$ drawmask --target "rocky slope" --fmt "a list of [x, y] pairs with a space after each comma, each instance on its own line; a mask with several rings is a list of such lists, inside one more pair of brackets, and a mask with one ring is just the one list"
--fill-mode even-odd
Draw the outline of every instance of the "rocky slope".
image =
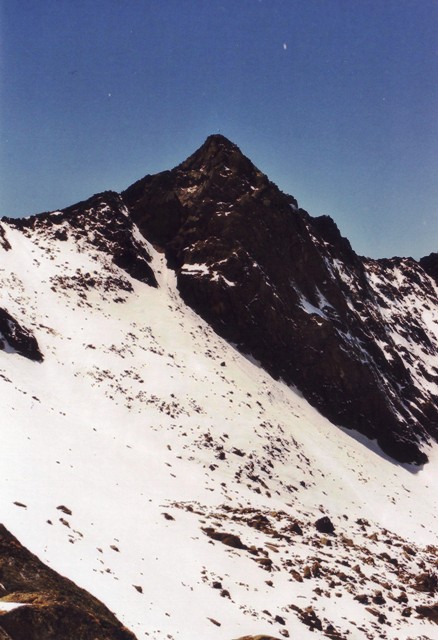
[[[44, 562], [100, 599], [139, 638], [191, 640], [195, 634], [213, 640], [261, 634], [278, 638], [433, 639], [436, 631], [438, 446], [433, 442], [437, 309], [432, 257], [423, 265], [409, 259], [374, 261], [357, 257], [329, 219], [313, 219], [277, 190], [228, 140], [215, 136], [178, 169], [141, 181], [121, 195], [108, 191], [66, 210], [0, 223], [0, 406], [2, 425], [0, 512], [7, 529]], [[401, 459], [430, 460], [425, 466], [400, 463], [387, 455], [373, 437]], [[1, 600], [17, 600], [18, 587], [7, 583]], [[331, 423], [314, 406], [331, 415], [337, 397], [341, 405]], [[70, 623], [54, 632], [60, 640], [76, 628]], [[84, 640], [97, 629], [84, 615]], [[12, 619], [31, 610], [21, 607], [6, 613]], [[51, 594], [50, 606], [58, 606], [60, 594]], [[239, 203], [244, 189], [251, 207]], [[385, 412], [388, 422], [378, 422], [379, 411]], [[372, 439], [351, 429], [359, 425]], [[258, 245], [266, 232], [267, 248]], [[361, 416], [348, 407], [363, 407]]]
[[[417, 261], [407, 258], [372, 260], [357, 256], [329, 216], [314, 218], [298, 207], [295, 199], [282, 193], [226, 137], [211, 135], [200, 149], [175, 169], [142, 179], [120, 195], [107, 192], [58, 213], [7, 222], [25, 231], [31, 228], [60, 227], [65, 221], [78, 237], [87, 232], [93, 245], [111, 253], [113, 262], [135, 278], [157, 285], [144, 249], [130, 237], [133, 221], [147, 240], [165, 253], [170, 267], [176, 270], [178, 288], [185, 302], [210, 323], [217, 332], [263, 365], [273, 376], [295, 386], [320, 411], [335, 424], [355, 429], [379, 442], [382, 449], [401, 462], [425, 463], [426, 459], [421, 444], [438, 437], [438, 384], [437, 253]], [[57, 239], [62, 241], [64, 232], [58, 231]], [[5, 322], [0, 314], [0, 333]], [[114, 215], [100, 217], [110, 210]]]
[[422, 463], [426, 460], [420, 443], [438, 436], [438, 344], [436, 264], [431, 257], [418, 262], [411, 259], [369, 260], [358, 257], [329, 216], [314, 218], [298, 207], [295, 199], [282, 193], [226, 137], [212, 135], [199, 150], [175, 169], [141, 179], [121, 195], [144, 237], [165, 250], [170, 265], [176, 269], [180, 294], [218, 333], [258, 360], [272, 375], [296, 386], [333, 423], [356, 429], [379, 442], [383, 449], [399, 461]]

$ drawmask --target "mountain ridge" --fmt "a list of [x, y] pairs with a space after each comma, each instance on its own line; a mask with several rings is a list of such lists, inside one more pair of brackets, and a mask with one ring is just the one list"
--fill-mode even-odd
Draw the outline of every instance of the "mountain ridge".
[[[221, 177], [191, 176], [179, 184], [186, 197], [184, 214], [174, 234], [155, 246], [143, 236], [120, 195], [108, 192], [80, 205], [21, 223], [0, 222], [0, 307], [19, 335], [33, 336], [44, 359], [39, 361], [13, 347], [10, 333], [2, 337], [7, 347], [0, 351], [0, 406], [2, 425], [0, 512], [9, 531], [50, 567], [98, 597], [140, 640], [190, 640], [196, 634], [211, 640], [263, 635], [279, 638], [340, 638], [400, 640], [434, 637], [434, 601], [436, 597], [437, 445], [432, 441], [421, 444], [431, 463], [418, 466], [399, 462], [383, 452], [376, 439], [332, 424], [291, 385], [272, 377], [240, 343], [221, 337], [234, 310], [235, 331], [269, 362], [277, 332], [290, 359], [287, 333], [277, 331], [281, 311], [302, 340], [320, 331], [320, 345], [308, 341], [302, 362], [295, 356], [296, 366], [322, 377], [334, 371], [339, 344], [327, 343], [327, 336], [336, 336], [363, 298], [364, 335], [340, 343], [365, 361], [383, 313], [390, 331], [405, 333], [405, 345], [397, 344], [405, 363], [411, 354], [413, 376], [420, 362], [419, 383], [434, 369], [433, 346], [412, 340], [425, 340], [420, 323], [435, 327], [434, 284], [413, 261], [359, 263], [326, 219], [315, 223], [279, 195], [280, 213], [263, 202], [270, 192], [252, 195], [251, 184], [234, 175], [228, 196], [215, 208], [207, 195], [229, 183], [230, 174], [219, 165]], [[216, 331], [181, 297], [183, 288], [203, 302], [223, 324]], [[368, 360], [382, 380], [384, 363], [378, 343]], [[294, 259], [293, 281], [285, 281], [285, 259]], [[387, 388], [401, 378], [394, 359]], [[149, 192], [159, 202], [170, 188], [167, 176], [166, 189]], [[258, 340], [251, 323], [261, 323], [266, 329]], [[238, 309], [251, 293], [256, 299], [248, 308]], [[269, 251], [260, 246], [259, 236], [267, 234]], [[294, 233], [283, 226], [292, 216]], [[119, 255], [134, 255], [133, 262], [120, 260]], [[402, 323], [410, 310], [415, 322]], [[8, 607], [0, 592], [0, 609]], [[248, 197], [235, 202], [235, 192]], [[279, 243], [276, 228], [286, 237]]]
[[[45, 221], [58, 225], [65, 219], [77, 229], [96, 220], [87, 220], [87, 210], [99, 220], [99, 237], [113, 255], [113, 261], [139, 279], [157, 285], [144, 249], [129, 239], [133, 222], [144, 237], [166, 255], [168, 264], [176, 271], [178, 287], [183, 299], [221, 335], [258, 360], [275, 377], [295, 386], [331, 421], [377, 439], [384, 450], [401, 462], [426, 463], [421, 443], [438, 436], [438, 334], [435, 326], [423, 321], [426, 308], [416, 318], [406, 304], [407, 290], [418, 291], [412, 295], [412, 305], [436, 306], [438, 297], [436, 253], [419, 260], [396, 258], [373, 260], [357, 256], [330, 216], [311, 217], [292, 196], [284, 194], [226, 137], [214, 133], [189, 157], [173, 169], [142, 178], [121, 193], [105, 192], [55, 214], [47, 213], [21, 220], [3, 219], [20, 229]], [[412, 348], [421, 359], [426, 356], [426, 364], [417, 365], [409, 352]], [[403, 281], [403, 295], [398, 294], [396, 282]], [[120, 211], [111, 218], [104, 211]]]
[[[121, 194], [143, 235], [165, 251], [170, 264], [177, 269], [179, 289], [186, 302], [211, 323], [219, 333], [259, 360], [275, 376], [280, 376], [303, 391], [307, 398], [334, 422], [354, 428], [377, 439], [386, 451], [402, 461], [422, 463], [425, 459], [414, 440], [438, 435], [437, 388], [434, 381], [432, 394], [419, 401], [409, 367], [399, 358], [391, 336], [387, 335], [384, 318], [363, 316], [363, 303], [372, 305], [376, 295], [369, 281], [365, 266], [384, 277], [402, 264], [417, 281], [423, 279], [429, 296], [436, 304], [436, 291], [432, 291], [426, 273], [419, 275], [425, 263], [394, 259], [373, 261], [360, 259], [329, 216], [311, 217], [292, 196], [285, 195], [243, 155], [238, 147], [222, 136], [214, 134], [186, 160], [169, 172], [140, 180]], [[301, 348], [302, 344], [330, 349], [332, 362], [338, 362], [337, 369], [324, 375], [306, 374], [310, 359]], [[324, 327], [300, 312], [300, 297], [324, 319], [320, 306], [321, 295], [342, 321], [336, 330], [328, 324]], [[353, 331], [356, 349], [372, 361], [370, 366], [361, 366], [361, 353], [353, 360], [344, 354], [353, 347], [338, 334], [340, 330], [346, 335]], [[356, 388], [363, 384], [365, 392], [363, 401], [356, 397], [354, 388], [332, 384], [335, 376], [342, 378], [354, 377]], [[216, 277], [208, 278], [193, 266], [206, 264], [211, 269], [216, 261], [220, 266]], [[273, 317], [279, 341], [271, 338], [263, 349]], [[236, 282], [239, 292], [234, 296], [229, 286], [226, 292], [218, 281]], [[377, 371], [382, 366], [384, 378], [394, 378], [389, 391]], [[338, 412], [345, 393], [351, 406], [344, 412]], [[251, 320], [247, 311], [250, 305], [256, 305], [257, 320]], [[374, 325], [372, 339], [364, 328], [364, 322]], [[388, 407], [387, 396], [393, 394], [396, 408]], [[264, 300], [260, 306], [254, 301], [261, 289]], [[348, 299], [350, 283], [355, 287], [353, 299]], [[432, 351], [437, 355], [437, 341], [434, 333]], [[388, 354], [376, 345], [383, 339]], [[284, 356], [288, 346], [293, 352], [292, 359]], [[320, 389], [329, 386], [330, 390], [321, 397]], [[302, 330], [305, 323], [308, 329], [300, 336], [297, 324]], [[403, 396], [396, 390], [400, 382], [404, 389]], [[272, 283], [281, 293], [268, 291]], [[254, 265], [261, 268], [262, 275], [255, 273]], [[415, 328], [418, 334], [425, 333], [422, 326]], [[266, 313], [270, 316], [260, 330]], [[305, 363], [297, 371], [296, 362]], [[284, 281], [289, 275], [294, 284]], [[412, 414], [411, 405], [419, 403]], [[428, 378], [435, 381], [433, 370]], [[339, 262], [344, 273], [338, 272]], [[334, 392], [333, 402], [328, 395]]]

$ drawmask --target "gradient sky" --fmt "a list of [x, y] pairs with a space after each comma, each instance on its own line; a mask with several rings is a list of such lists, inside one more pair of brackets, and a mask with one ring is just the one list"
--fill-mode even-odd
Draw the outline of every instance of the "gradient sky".
[[0, 0], [0, 169], [0, 215], [19, 216], [64, 207], [105, 189], [121, 190], [144, 175], [173, 167], [198, 148], [209, 134], [218, 132], [230, 138], [284, 191], [292, 194], [311, 215], [330, 214], [358, 253], [374, 257], [409, 255], [418, 258], [438, 249], [438, 0]]

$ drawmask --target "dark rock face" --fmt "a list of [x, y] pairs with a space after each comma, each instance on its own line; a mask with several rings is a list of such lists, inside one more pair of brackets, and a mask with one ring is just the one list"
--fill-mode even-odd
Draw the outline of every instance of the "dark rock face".
[[135, 636], [118, 622], [114, 616], [103, 604], [86, 592], [44, 565], [40, 560], [21, 545], [4, 527], [0, 524], [0, 579], [2, 587], [0, 594], [0, 600], [4, 602], [17, 603], [24, 605], [5, 612], [0, 610], [0, 640], [135, 640]]
[[[385, 452], [402, 462], [424, 463], [427, 458], [419, 447], [429, 436], [438, 437], [438, 342], [425, 317], [428, 309], [438, 308], [437, 290], [431, 278], [433, 268], [410, 259], [366, 260], [357, 256], [329, 216], [314, 218], [298, 207], [295, 199], [283, 193], [244, 156], [237, 147], [222, 136], [216, 135], [208, 138], [201, 148], [175, 169], [143, 178], [121, 194], [135, 222], [147, 239], [166, 251], [169, 265], [176, 269], [179, 289], [184, 300], [212, 325], [218, 333], [258, 360], [274, 376], [296, 386], [310, 402], [335, 424], [355, 429], [378, 442]], [[413, 354], [419, 352], [425, 355], [426, 365]], [[419, 300], [423, 306], [413, 314]]]
[[4, 309], [0, 308], [0, 349], [15, 352], [34, 361], [39, 362], [43, 361], [43, 356], [40, 350], [36, 339], [29, 330], [21, 326], [19, 322], [14, 318]]
[[430, 255], [425, 257], [421, 258], [419, 262], [423, 268], [438, 285], [438, 253], [431, 253]]
[[11, 249], [11, 246], [9, 242], [6, 237], [4, 227], [3, 227], [0, 222], [0, 247], [2, 247], [6, 251]]

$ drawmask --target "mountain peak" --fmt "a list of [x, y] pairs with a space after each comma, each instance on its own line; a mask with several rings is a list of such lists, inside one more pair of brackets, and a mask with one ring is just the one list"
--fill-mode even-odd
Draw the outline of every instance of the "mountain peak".
[[[413, 369], [410, 354], [394, 347], [400, 338], [387, 323], [385, 310], [396, 298], [401, 306], [409, 300], [390, 288], [395, 264], [362, 260], [357, 256], [332, 219], [326, 216], [314, 218], [299, 208], [295, 199], [281, 192], [241, 151], [238, 146], [220, 134], [213, 134], [188, 158], [172, 170], [145, 178], [123, 192], [122, 198], [132, 218], [147, 239], [166, 252], [168, 263], [177, 271], [177, 285], [182, 298], [221, 335], [257, 360], [270, 373], [297, 387], [316, 408], [335, 424], [356, 429], [369, 438], [375, 438], [384, 450], [399, 461], [421, 464], [428, 460], [420, 444], [438, 435], [438, 414], [435, 401], [436, 369]], [[404, 307], [404, 327], [400, 326], [400, 336], [406, 341], [408, 323], [412, 349], [425, 348], [438, 359], [436, 343], [427, 326], [411, 320], [409, 306]], [[429, 280], [423, 280], [415, 265], [397, 266], [405, 291], [414, 292], [431, 307], [437, 299]], [[425, 269], [434, 270], [435, 259], [422, 261]]]
[[236, 149], [238, 146], [225, 136], [221, 134], [217, 133], [218, 134], [212, 134], [207, 137], [203, 145], [203, 146], [208, 145], [219, 145], [225, 148], [230, 148]]
[[221, 134], [210, 134], [195, 154], [201, 152], [204, 154], [210, 154], [215, 155], [219, 151], [227, 153], [233, 153], [237, 152], [243, 155], [241, 151], [238, 146], [229, 139]]
[[[191, 155], [179, 165], [169, 171], [165, 171], [153, 176], [148, 175], [126, 189], [121, 195], [133, 219], [150, 242], [167, 247], [178, 237], [178, 245], [188, 233], [197, 235], [201, 225], [206, 224], [209, 228], [209, 232], [216, 234], [209, 226], [211, 221], [219, 216], [246, 210], [242, 205], [242, 199], [250, 200], [269, 187], [276, 193], [271, 197], [274, 201], [278, 190], [269, 180], [242, 152], [239, 147], [220, 134], [213, 134]], [[218, 221], [220, 228], [223, 221]]]
[[205, 174], [217, 168], [222, 168], [226, 167], [234, 173], [249, 172], [253, 173], [255, 169], [253, 164], [242, 152], [239, 147], [224, 136], [220, 134], [211, 134], [201, 146], [182, 163], [176, 168], [185, 171], [201, 170]]

